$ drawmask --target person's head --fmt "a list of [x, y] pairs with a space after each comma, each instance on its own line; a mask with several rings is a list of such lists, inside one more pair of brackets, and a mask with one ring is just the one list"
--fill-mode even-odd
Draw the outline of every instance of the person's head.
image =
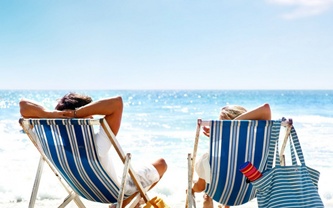
[[89, 96], [84, 95], [71, 92], [65, 95], [60, 99], [59, 98], [58, 103], [56, 107], [54, 108], [57, 110], [63, 111], [64, 110], [75, 110], [75, 109], [83, 106], [88, 104], [92, 102], [92, 98]]
[[231, 106], [226, 106], [222, 108], [220, 114], [219, 119], [222, 120], [232, 120], [239, 116], [247, 111], [244, 107], [235, 105], [229, 105]]

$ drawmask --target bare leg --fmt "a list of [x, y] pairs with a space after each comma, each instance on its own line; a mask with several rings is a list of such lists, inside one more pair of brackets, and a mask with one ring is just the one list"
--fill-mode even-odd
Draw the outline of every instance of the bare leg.
[[152, 163], [152, 164], [157, 170], [159, 174], [160, 178], [162, 178], [162, 177], [166, 171], [167, 169], [167, 164], [163, 158], [161, 158], [159, 159]]
[[210, 197], [206, 194], [204, 194], [203, 197], [204, 201], [203, 202], [203, 208], [213, 208], [213, 201], [211, 197]]

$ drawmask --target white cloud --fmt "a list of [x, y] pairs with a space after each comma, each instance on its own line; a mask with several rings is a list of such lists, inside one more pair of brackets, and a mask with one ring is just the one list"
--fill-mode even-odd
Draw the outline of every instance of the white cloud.
[[291, 7], [294, 9], [290, 12], [284, 14], [283, 17], [287, 19], [292, 19], [309, 16], [318, 15], [323, 13], [329, 10], [333, 5], [333, 0], [268, 0], [269, 3], [276, 4], [278, 5]]

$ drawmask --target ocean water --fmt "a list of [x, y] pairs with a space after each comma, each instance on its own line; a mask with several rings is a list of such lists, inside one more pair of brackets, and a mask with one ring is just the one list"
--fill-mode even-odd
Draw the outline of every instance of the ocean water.
[[[165, 158], [168, 164], [168, 170], [156, 187], [150, 192], [150, 196], [160, 195], [172, 208], [185, 207], [187, 183], [187, 154], [192, 152], [197, 119], [201, 118], [206, 120], [217, 119], [221, 107], [228, 104], [238, 104], [250, 109], [267, 102], [271, 106], [273, 119], [292, 118], [300, 140], [307, 165], [320, 171], [319, 193], [326, 207], [333, 207], [333, 182], [332, 178], [333, 170], [333, 147], [332, 143], [333, 133], [333, 91], [320, 91], [286, 90], [282, 91], [246, 90], [214, 90], [210, 91], [190, 90], [182, 90], [178, 91], [170, 90], [118, 90], [103, 90], [97, 91], [81, 90], [77, 92], [91, 95], [94, 100], [109, 96], [122, 95], [124, 103], [124, 109], [121, 129], [118, 135], [118, 139], [125, 152], [131, 152], [133, 156], [132, 163], [139, 163], [161, 157]], [[0, 207], [28, 207], [29, 200], [39, 159], [39, 155], [27, 136], [22, 132], [18, 121], [20, 117], [18, 103], [21, 98], [27, 98], [36, 101], [53, 110], [57, 99], [64, 95], [68, 91], [18, 90], [0, 90]], [[36, 207], [56, 207], [67, 194], [52, 174], [47, 165], [45, 165], [37, 200]], [[208, 139], [201, 135], [198, 155], [208, 150]], [[256, 201], [254, 200], [240, 207], [257, 207]], [[197, 193], [196, 198], [198, 208], [202, 202], [202, 195]], [[89, 202], [91, 207], [106, 207], [108, 206]], [[69, 207], [76, 207], [72, 203]]]

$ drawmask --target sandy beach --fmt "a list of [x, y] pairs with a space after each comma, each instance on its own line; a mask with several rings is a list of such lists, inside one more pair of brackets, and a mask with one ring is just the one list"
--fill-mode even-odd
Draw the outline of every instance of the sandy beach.
[[[57, 207], [62, 203], [62, 199], [55, 199], [53, 200], [45, 199], [43, 200], [37, 200], [35, 204], [35, 207], [46, 208], [50, 208]], [[19, 202], [0, 203], [0, 207], [13, 208], [17, 208], [28, 207], [29, 203], [28, 201], [23, 201]], [[170, 201], [167, 197], [163, 197], [163, 198], [171, 208], [185, 208], [185, 201], [179, 202]], [[82, 199], [83, 202], [87, 207], [88, 208], [92, 207], [97, 208], [108, 208], [108, 204], [104, 204], [98, 203], [93, 202]], [[256, 208], [258, 207], [255, 199], [246, 204], [238, 206], [236, 207], [243, 208]], [[197, 208], [201, 208], [203, 202], [202, 198], [203, 194], [199, 193], [201, 194], [196, 194], [196, 206]], [[65, 207], [72, 208], [77, 208], [76, 204], [73, 202], [72, 202]], [[218, 204], [214, 201], [214, 207], [217, 208]]]

